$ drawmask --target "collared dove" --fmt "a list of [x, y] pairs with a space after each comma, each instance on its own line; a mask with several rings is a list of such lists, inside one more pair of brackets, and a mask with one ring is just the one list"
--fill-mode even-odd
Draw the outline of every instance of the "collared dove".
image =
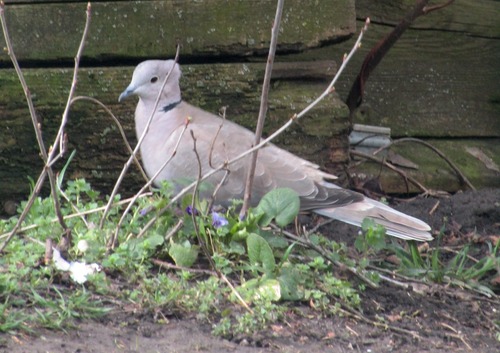
[[[254, 133], [232, 122], [184, 102], [181, 98], [179, 82], [181, 75], [180, 67], [172, 60], [149, 60], [141, 63], [135, 69], [130, 84], [119, 97], [119, 102], [132, 95], [137, 95], [139, 99], [135, 113], [136, 134], [139, 138], [145, 129], [161, 88], [168, 72], [172, 70], [161, 96], [148, 131], [140, 147], [142, 162], [148, 176], [152, 177], [161, 167], [167, 159], [172, 158], [154, 181], [168, 180], [180, 187], [182, 180], [197, 180], [200, 162], [203, 175], [252, 147], [254, 140]], [[399, 238], [423, 241], [432, 240], [429, 225], [420, 220], [397, 211], [377, 201], [367, 198], [359, 193], [341, 188], [330, 182], [336, 177], [320, 170], [319, 166], [292, 154], [272, 144], [269, 144], [259, 150], [251, 200], [255, 203], [267, 192], [278, 187], [287, 187], [296, 191], [300, 197], [301, 210], [309, 210], [326, 217], [333, 218], [359, 227], [364, 218], [370, 218], [385, 227], [388, 234]], [[216, 203], [228, 205], [230, 200], [243, 197], [250, 155], [228, 166], [229, 174], [222, 170], [211, 176], [207, 181], [213, 188], [226, 177], [216, 195]], [[182, 133], [189, 118], [188, 130], [191, 130], [196, 141], [196, 151], [199, 157], [199, 162], [194, 149], [194, 142], [190, 132]]]

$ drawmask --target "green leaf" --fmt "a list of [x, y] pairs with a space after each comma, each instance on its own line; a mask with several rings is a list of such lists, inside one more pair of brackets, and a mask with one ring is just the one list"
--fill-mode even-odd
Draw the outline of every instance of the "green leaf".
[[300, 209], [300, 199], [296, 192], [289, 188], [278, 188], [271, 191], [264, 196], [257, 207], [257, 211], [263, 213], [262, 219], [261, 217], [258, 223], [262, 226], [267, 226], [274, 218], [279, 227], [284, 227], [293, 221]]
[[[277, 279], [264, 278], [254, 278], [244, 282], [241, 286], [237, 288], [238, 293], [248, 302], [251, 302], [255, 300], [262, 299], [277, 301], [281, 299], [281, 288], [280, 283]], [[234, 296], [232, 299], [235, 300]]]
[[177, 266], [187, 267], [191, 267], [196, 260], [198, 255], [198, 248], [191, 246], [184, 246], [176, 243], [172, 243], [169, 250], [169, 254], [172, 258]]
[[274, 256], [271, 248], [266, 240], [262, 237], [254, 233], [250, 233], [247, 238], [247, 244], [248, 254], [251, 264], [261, 266], [264, 270], [265, 273], [270, 273], [274, 271], [276, 265]]
[[281, 295], [284, 300], [296, 301], [304, 299], [304, 293], [299, 285], [301, 282], [301, 276], [294, 266], [287, 266], [282, 268], [281, 274], [278, 278], [281, 288]]
[[57, 184], [59, 188], [62, 188], [62, 182], [63, 182], [66, 171], [70, 163], [74, 157], [76, 153], [76, 150], [73, 150], [73, 151], [68, 158], [68, 159], [66, 163], [60, 172], [57, 178]]

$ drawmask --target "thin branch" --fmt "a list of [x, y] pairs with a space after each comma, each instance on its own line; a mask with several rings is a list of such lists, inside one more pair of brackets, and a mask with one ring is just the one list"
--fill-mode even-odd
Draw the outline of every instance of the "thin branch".
[[[74, 59], [75, 64], [74, 65], [73, 76], [70, 89], [68, 96], [67, 102], [62, 117], [61, 123], [58, 132], [56, 136], [54, 146], [59, 143], [59, 151], [62, 155], [64, 152], [63, 138], [65, 133], [64, 130], [66, 126], [73, 97], [75, 93], [78, 80], [78, 73], [80, 60], [84, 50], [85, 42], [88, 32], [90, 24], [91, 14], [91, 6], [90, 1], [87, 5], [86, 17], [86, 21], [81, 40], [77, 53]], [[57, 149], [53, 147], [48, 160], [50, 163], [58, 158], [57, 154]]]
[[453, 0], [448, 0], [448, 1], [442, 4], [439, 4], [431, 6], [425, 6], [422, 11], [424, 13], [422, 14], [427, 14], [431, 12], [435, 11], [448, 6], [452, 4], [455, 1]]
[[[196, 219], [196, 202], [198, 191], [199, 186], [201, 182], [202, 172], [202, 165], [200, 157], [197, 148], [197, 140], [192, 129], [190, 132], [193, 142], [193, 151], [195, 155], [197, 163], [198, 169], [198, 173], [195, 186], [193, 190], [192, 198], [191, 203], [192, 211], [191, 215], [193, 223], [194, 228], [198, 242], [207, 260], [209, 261], [210, 265], [218, 274], [220, 277], [220, 271], [217, 271], [215, 263], [209, 251], [205, 240], [201, 236], [201, 232], [204, 231], [199, 228]], [[208, 209], [207, 212], [211, 212]]]
[[215, 145], [216, 141], [223, 126], [226, 119], [226, 108], [224, 105], [222, 108], [222, 113], [221, 117], [222, 119], [221, 123], [218, 128], [216, 133], [213, 138], [210, 145], [209, 154], [208, 165], [211, 167], [209, 168], [214, 168], [212, 164], [212, 158]]
[[[64, 221], [60, 208], [56, 179], [51, 167], [57, 158], [64, 153], [66, 146], [66, 137], [64, 133], [64, 127], [66, 123], [69, 110], [69, 103], [74, 93], [76, 87], [79, 62], [85, 44], [85, 40], [87, 35], [91, 17], [91, 7], [90, 3], [87, 4], [86, 19], [85, 25], [81, 40], [75, 60], [75, 66], [71, 89], [68, 98], [68, 102], [61, 121], [59, 131], [51, 148], [48, 154], [43, 141], [41, 126], [38, 120], [31, 96], [31, 93], [27, 85], [13, 49], [5, 20], [4, 5], [3, 0], [0, 3], [0, 19], [8, 52], [22, 86], [25, 95], [35, 132], [41, 155], [44, 163], [44, 167], [40, 175], [35, 188], [26, 206], [9, 236], [0, 248], [0, 252], [3, 250], [23, 222], [40, 191], [46, 176], [48, 175], [54, 204], [55, 213], [68, 239], [67, 240], [70, 244], [71, 233]], [[60, 154], [57, 156], [57, 148], [58, 144]]]
[[311, 249], [315, 251], [336, 266], [343, 270], [347, 270], [359, 278], [368, 285], [373, 288], [377, 288], [379, 287], [376, 283], [372, 281], [354, 267], [350, 267], [339, 261], [334, 259], [329, 253], [322, 248], [314, 244], [305, 237], [301, 237], [281, 229], [275, 225], [271, 224], [272, 228], [281, 232], [287, 237], [298, 243]]
[[[163, 164], [159, 169], [146, 183], [134, 196], [130, 201], [127, 206], [120, 219], [115, 229], [112, 239], [108, 242], [110, 247], [112, 250], [115, 246], [119, 231], [124, 221], [126, 216], [135, 202], [146, 189], [149, 189], [152, 184], [156, 178], [176, 154], [179, 145], [190, 122], [190, 119], [187, 119], [176, 144], [170, 156]], [[131, 156], [135, 156], [133, 152]]]
[[[65, 221], [66, 220], [74, 218], [96, 213], [105, 210], [107, 206], [100, 207], [75, 213], [64, 216]], [[17, 230], [23, 232], [38, 228], [40, 226], [36, 224], [31, 224], [28, 226], [22, 227]], [[129, 203], [131, 200], [131, 198], [128, 198], [113, 204], [112, 207], [117, 207]], [[0, 234], [0, 240], [7, 237], [12, 234], [12, 230], [2, 234]], [[151, 196], [153, 193], [146, 193], [139, 196], [140, 197], [144, 197]], [[54, 218], [49, 221], [50, 223], [54, 223], [58, 222], [58, 218]], [[41, 185], [37, 180], [37, 185]]]
[[38, 194], [39, 194], [42, 186], [44, 182], [47, 175], [46, 169], [44, 169], [38, 179], [33, 189], [33, 193], [28, 200], [17, 222], [10, 232], [6, 233], [7, 235], [6, 239], [2, 244], [0, 248], [0, 254], [4, 250], [7, 245], [20, 228], [29, 211], [34, 203]]
[[224, 274], [220, 273], [210, 270], [189, 268], [173, 264], [157, 259], [150, 260], [155, 264], [161, 267], [164, 267], [176, 270], [187, 271], [185, 272], [195, 273], [208, 274], [206, 275], [216, 276], [223, 280], [228, 286], [236, 297], [247, 311], [253, 314], [253, 311], [241, 296], [236, 289], [230, 282]]
[[144, 130], [138, 141], [136, 146], [132, 154], [129, 158], [125, 164], [119, 177], [110, 196], [107, 209], [104, 212], [100, 222], [99, 228], [102, 229], [106, 218], [114, 198], [116, 195], [123, 179], [133, 160], [135, 160], [138, 152], [143, 141], [148, 132], [151, 123], [154, 116], [160, 100], [163, 90], [167, 83], [173, 70], [175, 69], [175, 65], [178, 61], [179, 54], [180, 50], [180, 46], [178, 44], [175, 57], [174, 64], [167, 74], [158, 93], [158, 95], [154, 104], [146, 125]]
[[[70, 104], [72, 105], [76, 102], [81, 100], [88, 101], [92, 102], [98, 105], [105, 110], [112, 119], [116, 125], [121, 135], [128, 152], [131, 156], [134, 153], [127, 139], [126, 135], [122, 126], [120, 122], [108, 107], [97, 99], [92, 97], [84, 96], [77, 96], [72, 99]], [[134, 154], [134, 161], [145, 181], [148, 181], [149, 179], [137, 158]]]
[[424, 186], [414, 178], [406, 174], [405, 172], [386, 161], [372, 155], [353, 150], [349, 152], [352, 154], [364, 158], [377, 162], [401, 175], [404, 179], [409, 181], [416, 186], [426, 195], [433, 195], [433, 192]]
[[460, 182], [467, 185], [470, 189], [475, 191], [476, 189], [463, 173], [460, 170], [445, 154], [431, 144], [427, 142], [417, 138], [406, 137], [408, 138], [402, 138], [395, 140], [390, 143], [386, 145], [381, 147], [374, 152], [373, 153], [374, 155], [385, 149], [397, 144], [408, 142], [412, 142], [421, 144], [427, 147], [436, 153], [440, 157], [447, 162], [447, 163], [455, 172], [460, 180]]
[[[270, 45], [262, 89], [259, 112], [255, 135], [254, 145], [258, 145], [260, 141], [268, 107], [268, 100], [270, 84], [273, 66], [277, 44], [282, 13], [284, 4], [284, 0], [278, 0], [275, 17], [272, 28], [272, 32]], [[257, 160], [258, 154], [258, 150], [255, 150], [252, 154], [246, 180], [243, 203], [240, 213], [240, 219], [245, 216], [250, 204], [252, 188]]]

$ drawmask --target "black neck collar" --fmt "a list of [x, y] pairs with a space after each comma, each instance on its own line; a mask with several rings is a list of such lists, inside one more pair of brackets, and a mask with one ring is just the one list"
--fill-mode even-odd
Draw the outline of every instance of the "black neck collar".
[[179, 100], [179, 101], [171, 103], [165, 106], [160, 110], [163, 112], [168, 112], [173, 109], [179, 104], [183, 101], [181, 100]]

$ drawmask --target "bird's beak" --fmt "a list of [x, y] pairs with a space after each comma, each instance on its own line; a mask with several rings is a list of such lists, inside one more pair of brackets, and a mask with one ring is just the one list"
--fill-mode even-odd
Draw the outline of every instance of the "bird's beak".
[[135, 88], [136, 87], [128, 86], [120, 95], [118, 99], [119, 102], [121, 102], [128, 97], [134, 94]]

